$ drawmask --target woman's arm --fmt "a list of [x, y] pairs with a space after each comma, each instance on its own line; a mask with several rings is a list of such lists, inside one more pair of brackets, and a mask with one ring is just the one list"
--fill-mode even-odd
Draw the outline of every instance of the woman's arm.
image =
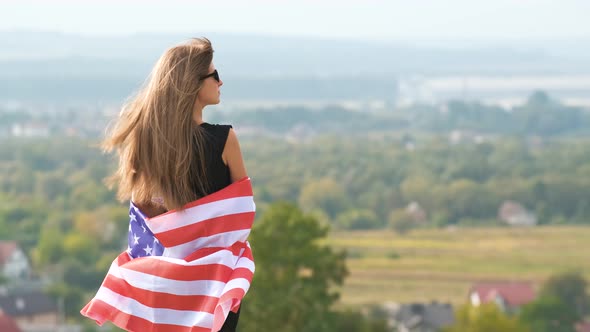
[[230, 128], [227, 140], [222, 154], [222, 158], [228, 167], [229, 167], [231, 180], [233, 182], [237, 181], [247, 176], [247, 174], [244, 163], [238, 139], [236, 134], [232, 127]]

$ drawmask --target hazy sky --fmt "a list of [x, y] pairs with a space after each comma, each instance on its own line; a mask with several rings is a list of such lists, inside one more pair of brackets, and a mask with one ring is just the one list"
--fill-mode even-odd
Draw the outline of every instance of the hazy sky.
[[590, 0], [381, 0], [360, 0], [356, 1], [338, 0], [298, 0], [215, 0], [183, 1], [179, 0], [143, 1], [84, 0], [80, 1], [39, 1], [3, 0], [0, 6], [0, 31], [19, 29], [61, 31], [97, 35], [110, 35], [131, 34], [137, 32], [189, 32], [194, 33], [223, 32], [305, 36], [384, 40], [449, 39], [504, 40], [559, 38], [577, 38], [590, 36]]

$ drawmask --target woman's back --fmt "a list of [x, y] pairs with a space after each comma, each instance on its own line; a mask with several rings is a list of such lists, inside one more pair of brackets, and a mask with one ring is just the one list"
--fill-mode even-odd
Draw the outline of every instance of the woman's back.
[[[196, 170], [200, 165], [200, 158], [203, 158], [205, 166], [205, 172], [208, 185], [206, 195], [211, 194], [224, 188], [232, 183], [229, 167], [223, 159], [223, 153], [232, 125], [227, 125], [211, 124], [204, 122], [199, 125], [199, 129], [204, 131], [205, 144], [203, 144], [204, 151], [204, 155], [197, 158], [197, 162], [191, 166], [192, 170]], [[158, 198], [154, 198], [153, 204], [140, 203], [134, 201], [134, 204], [144, 212], [146, 216], [151, 218], [168, 211], [163, 205], [164, 202]], [[195, 194], [199, 194], [198, 185], [196, 182], [192, 184], [195, 190]], [[198, 154], [198, 150], [193, 152]]]
[[[225, 125], [211, 124], [204, 122], [199, 125], [201, 130], [204, 130], [206, 134], [204, 135], [206, 142], [204, 145], [205, 155], [201, 156], [205, 161], [205, 172], [208, 184], [207, 195], [220, 190], [232, 183], [230, 173], [229, 167], [223, 159], [223, 151], [228, 138], [229, 132], [232, 127], [231, 125]], [[197, 191], [196, 184], [195, 185], [195, 191]], [[196, 165], [192, 167], [199, 167]]]

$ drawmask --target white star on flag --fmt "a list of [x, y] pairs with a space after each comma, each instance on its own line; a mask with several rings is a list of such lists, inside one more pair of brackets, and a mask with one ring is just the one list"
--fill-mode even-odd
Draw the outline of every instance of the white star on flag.
[[136, 216], [133, 214], [129, 214], [130, 219], [135, 222], [137, 222]]
[[145, 246], [147, 247], [142, 249], [146, 252], [146, 255], [151, 255], [152, 253], [152, 248], [148, 246], [150, 245], [147, 245]]
[[139, 244], [139, 241], [137, 241], [141, 238], [139, 237], [138, 237], [134, 234], [133, 236], [134, 240], [134, 244]]

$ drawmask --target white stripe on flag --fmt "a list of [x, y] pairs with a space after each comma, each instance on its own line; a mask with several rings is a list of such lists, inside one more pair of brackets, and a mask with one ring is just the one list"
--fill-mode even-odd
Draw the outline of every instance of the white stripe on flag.
[[239, 268], [245, 268], [253, 272], [254, 274], [255, 269], [255, 265], [253, 261], [246, 257], [241, 257], [238, 261], [235, 267], [236, 269]]
[[239, 289], [248, 290], [250, 286], [250, 282], [247, 279], [243, 278], [237, 278], [229, 281], [226, 285], [225, 290], [224, 288], [224, 293], [230, 290], [235, 289]]
[[189, 208], [181, 212], [172, 213], [146, 220], [146, 223], [154, 234], [167, 231], [189, 225], [197, 224], [199, 222], [213, 218], [222, 216], [255, 211], [254, 201], [252, 196], [245, 196], [226, 199], [204, 204]]
[[224, 282], [213, 280], [204, 280], [182, 281], [164, 278], [144, 273], [123, 268], [119, 268], [108, 272], [113, 276], [124, 280], [132, 286], [141, 289], [154, 292], [159, 292], [177, 295], [196, 295], [215, 296], [219, 297], [225, 286]]
[[206, 237], [201, 237], [189, 242], [174, 246], [165, 248], [162, 255], [166, 257], [183, 258], [201, 248], [219, 247], [224, 248], [232, 245], [237, 242], [244, 242], [250, 233], [250, 229], [245, 229], [243, 230], [239, 230], [221, 233]]
[[189, 327], [196, 326], [207, 328], [211, 327], [213, 323], [213, 319], [214, 315], [206, 312], [180, 310], [157, 308], [153, 308], [142, 304], [135, 300], [116, 293], [105, 287], [101, 287], [97, 293], [96, 298], [114, 307], [120, 311], [130, 315], [136, 316], [157, 324], [171, 324], [185, 326]]

